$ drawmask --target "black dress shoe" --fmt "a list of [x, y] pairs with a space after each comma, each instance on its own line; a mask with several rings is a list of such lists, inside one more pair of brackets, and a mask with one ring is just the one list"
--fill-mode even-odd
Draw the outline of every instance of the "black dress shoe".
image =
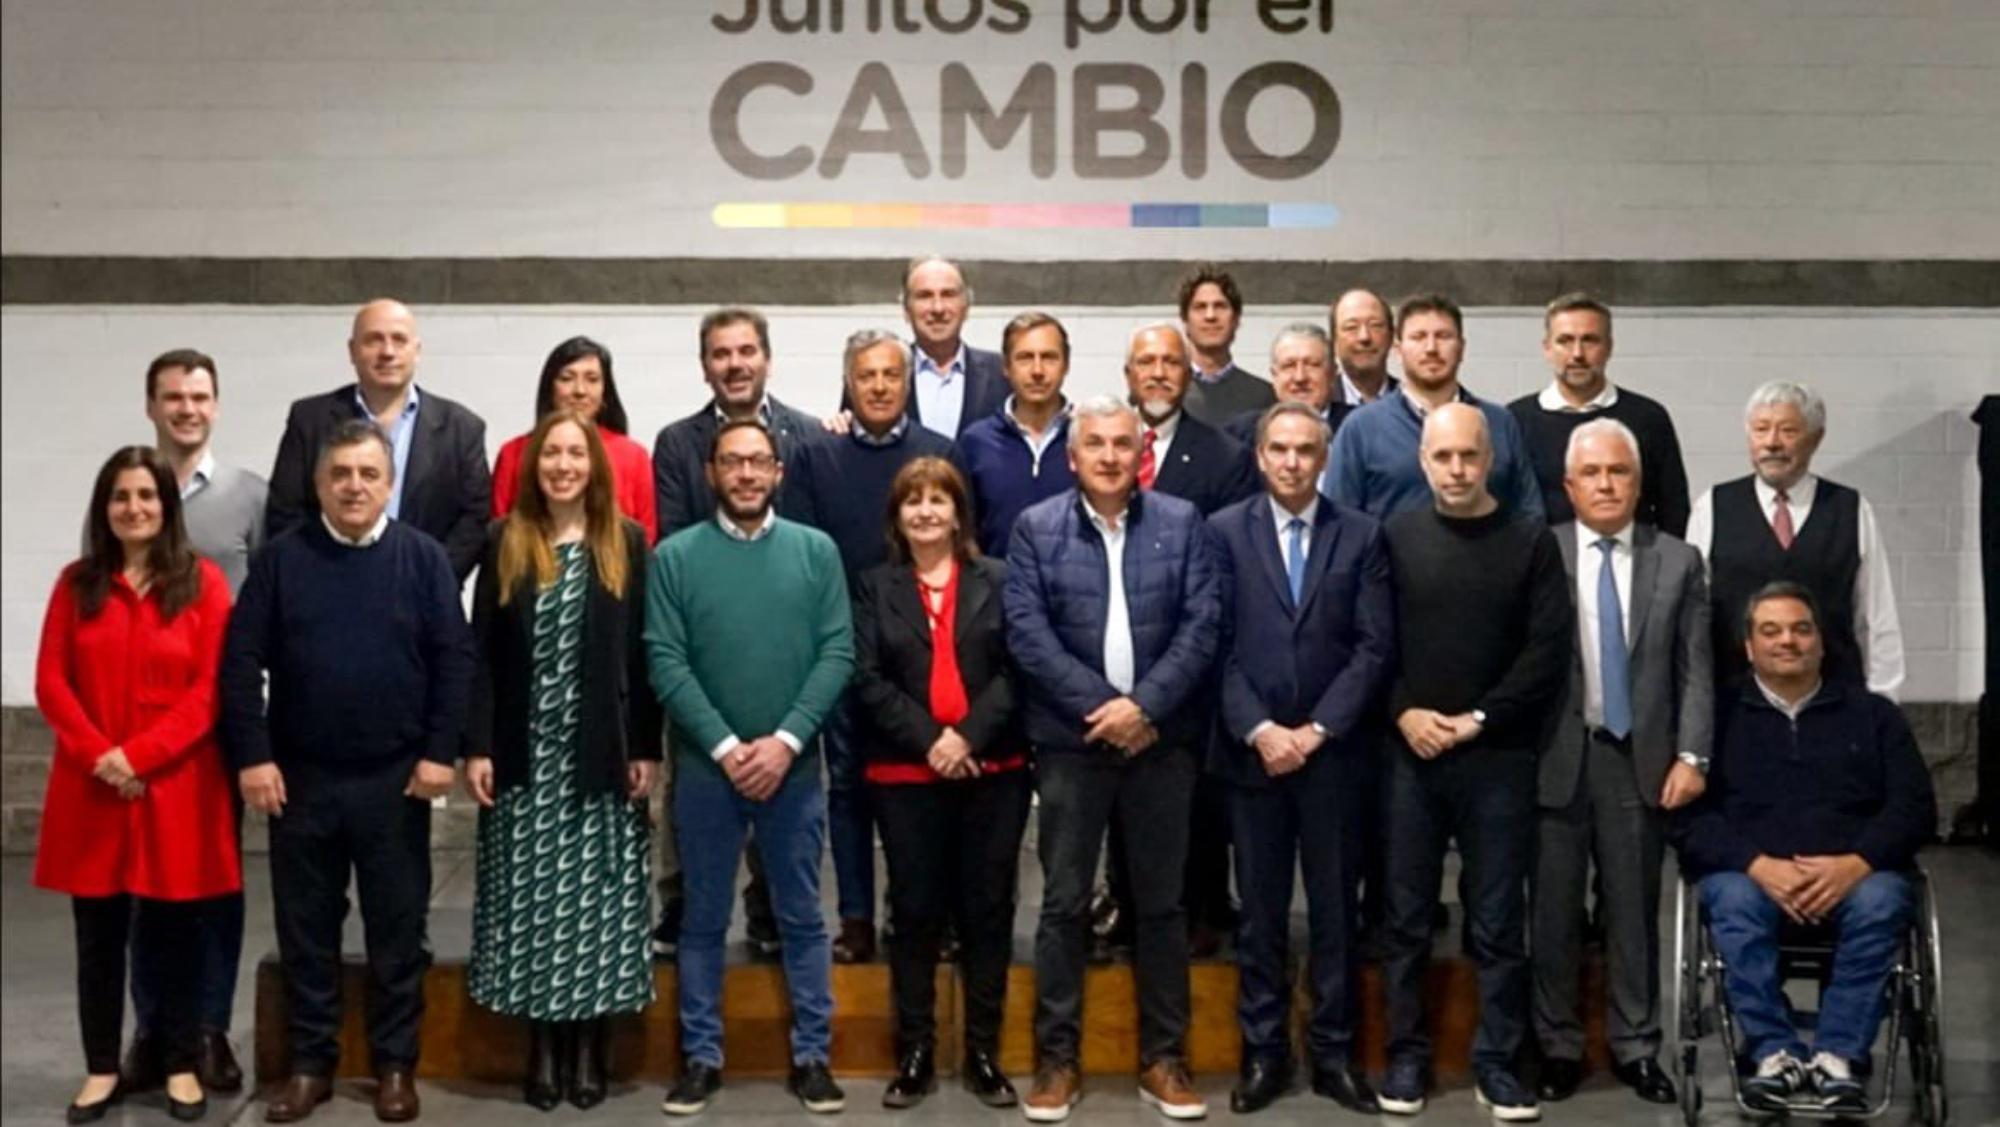
[[553, 1022], [529, 1021], [529, 1050], [523, 1086], [523, 1100], [531, 1106], [543, 1111], [553, 1110], [560, 1102], [562, 1097], [562, 1080], [558, 1070], [558, 1060], [556, 1028]]
[[196, 1073], [205, 1090], [233, 1093], [242, 1090], [243, 1073], [234, 1053], [226, 1032], [218, 1030], [203, 1030], [199, 1037]]
[[1576, 1059], [1550, 1057], [1542, 1060], [1537, 1080], [1536, 1093], [1540, 1100], [1558, 1102], [1569, 1099], [1580, 1086], [1584, 1073], [1582, 1062]]
[[907, 1108], [916, 1106], [929, 1094], [936, 1089], [935, 1065], [933, 1050], [928, 1047], [919, 1047], [902, 1054], [897, 1073], [885, 1089], [882, 1100], [884, 1106], [890, 1108]]
[[1639, 1098], [1648, 1102], [1659, 1104], [1674, 1104], [1678, 1098], [1676, 1089], [1671, 1079], [1658, 1064], [1654, 1058], [1649, 1057], [1615, 1065], [1613, 1071], [1617, 1079], [1632, 1089]]
[[1367, 1115], [1380, 1115], [1381, 1109], [1375, 1093], [1363, 1075], [1349, 1064], [1314, 1067], [1312, 1079], [1312, 1089], [1314, 1093], [1333, 1100], [1345, 1109]]
[[180, 1101], [169, 1095], [167, 1099], [167, 1110], [172, 1119], [183, 1122], [194, 1122], [204, 1117], [208, 1108], [208, 1102], [205, 1094], [193, 1101]]
[[1268, 1106], [1289, 1089], [1291, 1078], [1290, 1060], [1281, 1058], [1253, 1059], [1244, 1065], [1237, 1085], [1230, 1093], [1230, 1105], [1232, 1112], [1246, 1114], [1258, 1111]]
[[166, 1074], [161, 1042], [149, 1032], [144, 1030], [136, 1032], [127, 1049], [120, 1072], [120, 1086], [127, 1091], [135, 1093], [148, 1091], [163, 1086]]
[[568, 1087], [568, 1099], [577, 1109], [589, 1109], [603, 1102], [607, 1093], [606, 1068], [607, 1046], [607, 1021], [602, 1017], [571, 1023], [573, 1069]]
[[991, 1053], [978, 1050], [968, 1050], [961, 1066], [961, 1077], [964, 1088], [983, 1104], [990, 1107], [1013, 1107], [1019, 1102], [1017, 1093]]
[[84, 1124], [94, 1122], [103, 1118], [111, 1107], [121, 1103], [126, 1093], [125, 1085], [121, 1082], [114, 1086], [110, 1094], [103, 1099], [89, 1104], [70, 1103], [66, 1108], [65, 1119], [68, 1124]]

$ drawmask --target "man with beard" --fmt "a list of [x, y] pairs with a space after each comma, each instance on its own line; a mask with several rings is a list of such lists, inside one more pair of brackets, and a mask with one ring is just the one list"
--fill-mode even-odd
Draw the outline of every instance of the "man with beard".
[[687, 899], [677, 957], [683, 1070], [662, 1105], [669, 1115], [700, 1112], [721, 1084], [723, 956], [734, 873], [753, 826], [775, 908], [792, 1014], [791, 1069], [787, 1087], [811, 1112], [839, 1111], [845, 1098], [828, 1071], [831, 1047], [830, 949], [819, 901], [819, 854], [828, 812], [812, 743], [852, 673], [854, 655], [847, 587], [837, 548], [826, 534], [777, 516], [771, 505], [784, 473], [771, 432], [755, 419], [733, 419], [718, 428], [707, 471], [718, 505], [715, 517], [674, 534], [658, 548], [648, 574], [646, 634], [652, 683], [671, 719], [677, 775], [672, 820], [685, 876]]
[[1260, 411], [1277, 401], [1271, 384], [1234, 364], [1231, 350], [1240, 325], [1243, 306], [1241, 291], [1231, 274], [1212, 264], [1200, 264], [1184, 277], [1179, 287], [1178, 306], [1189, 344], [1193, 383], [1188, 392], [1186, 406], [1188, 413], [1212, 426], [1222, 426], [1246, 412]]
[[1340, 399], [1350, 407], [1360, 407], [1396, 390], [1399, 382], [1389, 375], [1387, 365], [1394, 325], [1388, 304], [1377, 294], [1368, 289], [1353, 289], [1342, 294], [1333, 304], [1329, 319], [1340, 376]]

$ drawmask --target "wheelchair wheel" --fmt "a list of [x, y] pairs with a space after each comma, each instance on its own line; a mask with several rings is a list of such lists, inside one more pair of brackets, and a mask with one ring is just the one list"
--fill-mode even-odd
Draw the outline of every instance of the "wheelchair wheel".
[[1690, 1040], [1683, 1043], [1679, 1063], [1680, 1079], [1679, 1102], [1686, 1127], [1697, 1127], [1703, 1100], [1703, 1094], [1700, 1084], [1698, 1046]]
[[1941, 938], [1931, 886], [1926, 878], [1919, 907], [1921, 926], [1912, 947], [1912, 958], [1918, 979], [1910, 992], [1912, 1077], [1920, 1119], [1929, 1127], [1942, 1127], [1949, 1120], [1942, 1027], [1943, 985], [1941, 979]]

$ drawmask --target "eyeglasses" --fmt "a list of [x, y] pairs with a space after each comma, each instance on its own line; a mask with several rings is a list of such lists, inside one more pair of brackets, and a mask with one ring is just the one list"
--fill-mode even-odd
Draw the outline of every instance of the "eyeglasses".
[[746, 468], [761, 472], [767, 472], [773, 469], [777, 463], [777, 459], [769, 453], [761, 453], [752, 455], [724, 454], [716, 456], [715, 463], [719, 469], [726, 473], [735, 472]]

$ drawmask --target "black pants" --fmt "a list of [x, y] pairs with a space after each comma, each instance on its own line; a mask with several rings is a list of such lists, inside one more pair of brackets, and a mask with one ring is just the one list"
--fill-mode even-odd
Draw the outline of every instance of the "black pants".
[[1041, 1060], [1073, 1064], [1078, 1062], [1089, 899], [1104, 835], [1114, 810], [1120, 814], [1127, 851], [1144, 862], [1132, 866], [1132, 910], [1136, 922], [1135, 967], [1141, 1066], [1182, 1056], [1189, 1011], [1187, 931], [1181, 893], [1191, 801], [1196, 775], [1195, 755], [1189, 747], [1161, 745], [1129, 759], [1108, 750], [1059, 750], [1040, 755], [1038, 765], [1040, 798], [1038, 845], [1046, 886], [1036, 938], [1037, 1005], [1034, 1030]]
[[424, 929], [431, 886], [429, 802], [403, 796], [414, 762], [401, 760], [361, 770], [286, 768], [287, 806], [270, 824], [269, 839], [275, 922], [288, 987], [290, 1043], [294, 1073], [329, 1076], [338, 1062], [341, 1009], [341, 940], [350, 872], [359, 892], [369, 970], [368, 1029], [374, 1067], [415, 1066], [423, 1006], [423, 978], [429, 962]]
[[1278, 783], [1265, 787], [1220, 786], [1228, 793], [1234, 830], [1237, 879], [1243, 907], [1238, 936], [1240, 982], [1238, 1006], [1245, 1059], [1283, 1060], [1290, 1056], [1291, 979], [1288, 973], [1287, 950], [1295, 863], [1302, 871], [1309, 926], [1308, 974], [1312, 989], [1307, 1045], [1315, 1068], [1337, 1068], [1348, 1064], [1354, 1025], [1355, 924], [1362, 796], [1357, 787], [1336, 783], [1305, 788]]
[[162, 976], [154, 1032], [161, 1042], [163, 1057], [169, 1074], [192, 1071], [196, 1057], [197, 951], [201, 901], [174, 902], [121, 896], [72, 898], [76, 934], [78, 1007], [87, 1071], [98, 1076], [118, 1073], [128, 950], [132, 939], [135, 914], [143, 924], [144, 941], [154, 947], [147, 955], [171, 972]]
[[1456, 837], [1461, 855], [1460, 899], [1467, 915], [1470, 953], [1477, 966], [1481, 1012], [1472, 1052], [1475, 1068], [1510, 1066], [1528, 1023], [1530, 978], [1525, 939], [1526, 880], [1533, 869], [1536, 834], [1536, 760], [1533, 752], [1473, 745], [1449, 751], [1438, 759], [1424, 762], [1404, 748], [1392, 748], [1388, 763], [1386, 822], [1388, 826], [1387, 895], [1388, 952], [1384, 967], [1391, 1059], [1428, 1058], [1432, 1048], [1423, 1007], [1433, 919], [1448, 842]]
[[[244, 893], [237, 892], [199, 901], [197, 1023], [201, 1030], [226, 1033], [231, 1025], [244, 931], [246, 912]], [[137, 1032], [150, 1032], [157, 1023], [162, 985], [168, 973], [181, 974], [184, 968], [164, 966], [153, 954], [160, 946], [147, 935], [143, 912], [135, 921], [131, 968], [131, 994]], [[239, 846], [241, 841], [242, 803], [239, 795], [233, 802]]]
[[1011, 956], [1019, 854], [1030, 798], [1029, 774], [1023, 769], [967, 781], [870, 786], [871, 798], [883, 835], [889, 878], [888, 897], [893, 923], [889, 960], [896, 1004], [899, 1053], [935, 1044], [935, 974], [942, 925], [950, 918], [961, 938], [966, 1049], [996, 1054]]
[[[1196, 786], [1191, 799], [1187, 853], [1183, 877], [1183, 907], [1188, 921], [1226, 932], [1233, 924], [1234, 911], [1230, 893], [1231, 812], [1225, 788]], [[1119, 814], [1114, 813], [1107, 837], [1107, 882], [1112, 899], [1128, 913], [1132, 912], [1130, 864]]]

